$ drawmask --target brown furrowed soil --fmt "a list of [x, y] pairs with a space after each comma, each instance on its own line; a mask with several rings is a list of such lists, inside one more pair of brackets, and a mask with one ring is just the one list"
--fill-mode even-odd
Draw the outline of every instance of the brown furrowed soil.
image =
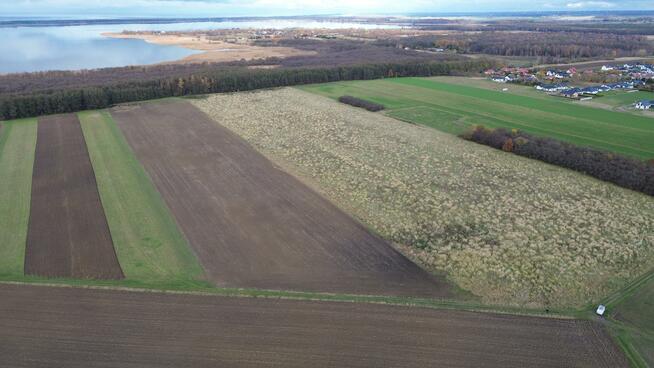
[[228, 367], [434, 367], [626, 367], [627, 363], [600, 325], [590, 321], [566, 320], [353, 303], [319, 302], [155, 293], [12, 285], [0, 285], [0, 367], [7, 367]]
[[115, 120], [162, 195], [205, 269], [209, 279], [221, 286], [368, 294], [450, 297], [450, 290], [445, 282], [432, 276], [398, 253], [387, 243], [373, 234], [311, 189], [278, 168], [232, 132], [218, 125], [198, 109], [187, 103], [175, 102], [116, 108], [112, 112]]
[[100, 199], [93, 170], [78, 118], [73, 114], [42, 117], [38, 123], [37, 140], [32, 185], [32, 194], [25, 260], [25, 274], [49, 277], [62, 277], [108, 279], [119, 279], [124, 277], [116, 256], [103, 208]]

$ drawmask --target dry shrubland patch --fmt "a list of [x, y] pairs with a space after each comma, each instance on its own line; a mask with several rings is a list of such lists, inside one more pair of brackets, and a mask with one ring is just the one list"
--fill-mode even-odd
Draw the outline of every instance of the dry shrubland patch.
[[291, 88], [278, 90], [218, 95], [193, 102], [222, 124], [240, 135], [273, 160], [284, 162], [294, 174], [316, 183], [323, 194], [386, 238], [400, 244], [400, 248], [427, 268], [446, 272], [454, 282], [491, 303], [536, 306], [577, 306], [597, 299], [654, 266], [654, 199], [580, 174], [469, 142], [448, 134], [398, 121]]

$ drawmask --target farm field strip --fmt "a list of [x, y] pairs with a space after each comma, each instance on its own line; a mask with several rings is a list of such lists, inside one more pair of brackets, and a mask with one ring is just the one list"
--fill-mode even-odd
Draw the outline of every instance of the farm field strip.
[[178, 102], [115, 108], [111, 113], [135, 154], [149, 174], [196, 253], [209, 279], [218, 286], [307, 291], [339, 292], [357, 294], [401, 295], [442, 297], [450, 295], [449, 286], [420, 268], [397, 252], [386, 242], [374, 235], [308, 187], [275, 166], [242, 139], [218, 124], [189, 103]]
[[[584, 127], [575, 125], [568, 126], [564, 124], [575, 123], [603, 126], [604, 128], [621, 129], [615, 133], [623, 139], [633, 138], [633, 134], [642, 133], [652, 133], [652, 129], [646, 129], [616, 125], [603, 122], [592, 121], [577, 117], [557, 113], [552, 110], [538, 110], [538, 115], [534, 116], [532, 108], [521, 106], [512, 106], [507, 104], [499, 106], [477, 97], [470, 97], [466, 102], [442, 92], [438, 91], [439, 96], [431, 95], [438, 101], [444, 101], [440, 103], [432, 103], [432, 106], [445, 110], [450, 109], [463, 114], [472, 114], [485, 119], [492, 119], [498, 122], [517, 124], [530, 129], [538, 129], [542, 131], [564, 136], [568, 135], [575, 138], [585, 138], [578, 134], [584, 132]], [[417, 97], [427, 104], [434, 99], [416, 95], [411, 97]], [[406, 96], [417, 92], [411, 88], [403, 91]], [[531, 115], [530, 121], [522, 121], [517, 117], [523, 117]], [[593, 138], [585, 137], [587, 139], [601, 143], [611, 143]], [[542, 126], [547, 123], [551, 125], [546, 128]], [[627, 132], [622, 135], [621, 131]], [[369, 88], [370, 92], [375, 91]], [[563, 124], [562, 120], [567, 122]]]
[[[517, 95], [512, 96], [481, 89], [426, 80], [408, 78], [393, 80], [393, 83], [399, 84], [461, 96], [467, 100], [449, 99], [448, 103], [459, 103], [484, 111], [488, 117], [498, 117], [508, 123], [506, 127], [511, 128], [517, 124], [527, 125], [526, 131], [540, 129], [540, 133], [562, 138], [566, 140], [618, 152], [622, 151], [636, 153], [645, 158], [654, 157], [654, 125], [650, 118], [563, 103], [554, 100], [550, 101]], [[440, 98], [447, 98], [442, 94]], [[590, 130], [593, 135], [589, 135]]]
[[[463, 116], [473, 116], [473, 124], [481, 124], [498, 127], [513, 127], [533, 132], [537, 134], [556, 137], [586, 145], [600, 147], [611, 150], [627, 150], [654, 155], [654, 151], [644, 151], [637, 147], [642, 141], [641, 135], [653, 132], [640, 129], [625, 127], [618, 127], [550, 112], [538, 112], [534, 116], [534, 111], [520, 106], [498, 105], [473, 97], [464, 101], [443, 92], [440, 96], [432, 96], [428, 99], [419, 95], [411, 98], [419, 98], [424, 103], [435, 100], [439, 101], [437, 108], [446, 111], [451, 110]], [[628, 144], [619, 144], [612, 141], [588, 136], [588, 126], [603, 124], [605, 129], [612, 129], [613, 136]], [[410, 88], [404, 91], [405, 96], [417, 93], [414, 89]]]
[[399, 78], [390, 80], [393, 83], [401, 84], [433, 90], [456, 94], [467, 97], [472, 97], [484, 100], [506, 104], [520, 106], [525, 108], [547, 112], [557, 111], [557, 114], [565, 115], [573, 117], [582, 117], [585, 119], [608, 124], [612, 126], [620, 126], [627, 129], [632, 128], [640, 128], [652, 132], [651, 119], [638, 116], [626, 115], [616, 112], [609, 112], [592, 108], [570, 104], [562, 104], [555, 99], [550, 100], [538, 99], [526, 96], [504, 94], [479, 88], [465, 86], [445, 83], [419, 78]]
[[0, 122], [0, 276], [22, 276], [24, 272], [25, 245], [29, 220], [32, 174], [37, 133], [37, 123], [36, 118], [16, 121], [6, 122]]
[[[444, 76], [437, 76], [435, 77], [428, 77], [424, 79], [451, 84], [457, 84], [490, 90], [507, 94], [515, 94], [540, 99], [551, 99], [552, 96], [537, 90], [532, 86], [528, 86], [517, 84], [496, 83], [491, 81], [484, 77]], [[560, 99], [559, 102], [570, 103], [574, 103], [573, 101], [566, 99]], [[507, 91], [503, 91], [504, 87], [509, 89]]]
[[641, 100], [647, 100], [654, 99], [654, 93], [642, 91], [627, 93], [616, 93], [608, 94], [604, 96], [593, 101], [599, 104], [602, 104], [614, 107], [626, 106], [632, 104]]
[[98, 189], [111, 233], [118, 259], [126, 279], [152, 283], [195, 283], [203, 277], [203, 271], [160, 196], [141, 165], [136, 159], [125, 139], [108, 112], [104, 111], [78, 113], [98, 185]]
[[442, 366], [531, 367], [573, 366], [578, 367], [628, 367], [627, 363], [600, 324], [589, 321], [563, 320], [362, 304], [236, 298], [64, 288], [0, 285], [0, 334], [2, 363], [12, 367], [37, 367], [46, 356], [50, 365], [73, 367], [104, 367], [109, 366], [138, 367], [270, 366], [303, 367], [327, 364], [342, 367], [425, 367], [437, 363]]
[[[436, 130], [400, 122], [383, 115], [371, 113], [293, 88], [270, 91], [211, 96], [203, 100], [193, 100], [196, 105], [295, 175], [311, 182], [329, 199], [355, 216], [380, 235], [400, 245], [401, 249], [426, 267], [446, 273], [455, 283], [491, 304], [524, 306], [577, 307], [591, 303], [622, 287], [654, 265], [654, 202], [652, 198], [599, 181], [581, 174], [478, 145]], [[293, 101], [304, 101], [301, 106]]]
[[[302, 87], [302, 89], [335, 98], [342, 94], [349, 94], [384, 104], [389, 108], [388, 114], [406, 120], [412, 117], [394, 110], [415, 106], [427, 106], [435, 110], [461, 115], [467, 125], [482, 124], [492, 127], [518, 128], [536, 134], [550, 136], [576, 143], [628, 154], [643, 158], [654, 156], [654, 147], [650, 144], [654, 136], [654, 125], [650, 119], [634, 115], [579, 106], [556, 100], [549, 101], [530, 97], [507, 94], [490, 90], [448, 84], [432, 80], [408, 78], [390, 80], [353, 82], [341, 82], [330, 84]], [[443, 128], [443, 117], [426, 115], [415, 117], [414, 122], [424, 124], [453, 133], [463, 132], [463, 126], [457, 131], [447, 125]], [[610, 119], [593, 120], [597, 114], [612, 114]], [[514, 99], [527, 99], [526, 103], [519, 104], [506, 103]], [[495, 95], [499, 95], [504, 99], [500, 102], [494, 100]], [[584, 115], [592, 111], [592, 118]]]
[[[400, 88], [393, 88], [394, 92], [383, 92], [379, 87], [356, 85], [356, 89], [369, 95], [371, 100], [375, 100], [377, 95], [382, 94], [390, 98], [401, 96], [400, 100], [410, 95], [413, 102], [418, 102], [421, 106], [432, 110], [438, 114], [441, 113], [452, 114], [467, 118], [467, 124], [463, 125], [457, 130], [446, 130], [446, 132], [456, 134], [460, 133], [469, 125], [481, 124], [492, 127], [513, 127], [543, 135], [557, 137], [567, 141], [575, 140], [586, 145], [599, 145], [632, 149], [632, 147], [612, 144], [608, 142], [583, 136], [584, 129], [580, 125], [578, 134], [554, 129], [550, 127], [544, 128], [542, 124], [560, 121], [562, 116], [552, 116], [547, 120], [531, 117], [526, 121], [522, 119], [517, 119], [514, 114], [506, 114], [513, 110], [518, 110], [521, 116], [529, 115], [529, 110], [519, 111], [521, 108], [489, 106], [483, 101], [476, 101], [472, 98], [465, 102], [444, 93], [439, 96], [434, 96], [434, 92], [427, 97], [423, 94], [416, 94], [415, 89], [411, 88], [404, 89]], [[443, 130], [441, 117], [431, 114], [411, 121]], [[404, 112], [412, 107], [403, 107], [399, 109], [392, 109], [386, 113], [392, 117], [397, 117], [401, 120], [409, 120]], [[474, 106], [481, 108], [472, 108]]]
[[[517, 84], [506, 84], [493, 82], [485, 78], [458, 77], [448, 76], [439, 76], [437, 77], [429, 77], [425, 79], [443, 83], [461, 85], [489, 90], [504, 94], [524, 96], [532, 98], [545, 100], [549, 102], [565, 103], [585, 107], [591, 107], [612, 108], [629, 105], [641, 100], [646, 100], [654, 98], [654, 93], [641, 91], [632, 92], [624, 91], [616, 91], [602, 92], [600, 97], [595, 96], [591, 101], [582, 101], [552, 96], [537, 90], [532, 86], [528, 86]], [[639, 115], [637, 111], [629, 111], [635, 113]], [[507, 91], [503, 91], [502, 88], [507, 88]]]
[[26, 245], [25, 266], [25, 274], [39, 276], [102, 279], [122, 279], [123, 275], [114, 250], [110, 232], [99, 195], [93, 169], [79, 121], [75, 114], [41, 117], [38, 123], [36, 149], [33, 170], [30, 214]]

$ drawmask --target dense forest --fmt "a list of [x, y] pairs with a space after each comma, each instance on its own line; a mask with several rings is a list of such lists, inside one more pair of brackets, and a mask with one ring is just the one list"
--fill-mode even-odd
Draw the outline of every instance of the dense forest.
[[126, 82], [102, 86], [58, 90], [19, 94], [0, 94], [0, 118], [4, 120], [58, 113], [64, 113], [92, 109], [104, 108], [120, 103], [176, 96], [194, 95], [210, 93], [232, 92], [286, 86], [347, 80], [360, 80], [410, 76], [460, 75], [470, 73], [478, 73], [485, 69], [495, 66], [494, 61], [480, 60], [458, 62], [405, 63], [397, 64], [370, 64], [355, 66], [324, 68], [216, 70], [195, 73], [185, 77], [164, 78], [153, 80]]
[[580, 146], [550, 138], [533, 136], [519, 131], [509, 131], [505, 129], [489, 129], [482, 126], [477, 126], [461, 136], [465, 139], [516, 154], [574, 170], [620, 186], [654, 196], [654, 161], [645, 162], [616, 154]]
[[595, 58], [610, 58], [632, 56], [643, 57], [654, 53], [654, 43], [644, 36], [634, 35], [621, 35], [601, 33], [555, 32], [548, 33], [538, 32], [484, 32], [482, 33], [462, 33], [443, 36], [439, 35], [421, 36], [396, 40], [399, 46], [405, 46], [418, 49], [437, 48], [447, 49], [466, 54], [482, 54], [525, 57], [538, 57], [544, 62], [557, 62], [562, 61]]

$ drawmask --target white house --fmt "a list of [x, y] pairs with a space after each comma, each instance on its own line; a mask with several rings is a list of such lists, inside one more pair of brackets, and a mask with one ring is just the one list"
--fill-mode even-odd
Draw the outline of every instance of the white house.
[[637, 109], [644, 110], [648, 110], [653, 108], [654, 106], [654, 100], [644, 100], [636, 103], [634, 106]]

